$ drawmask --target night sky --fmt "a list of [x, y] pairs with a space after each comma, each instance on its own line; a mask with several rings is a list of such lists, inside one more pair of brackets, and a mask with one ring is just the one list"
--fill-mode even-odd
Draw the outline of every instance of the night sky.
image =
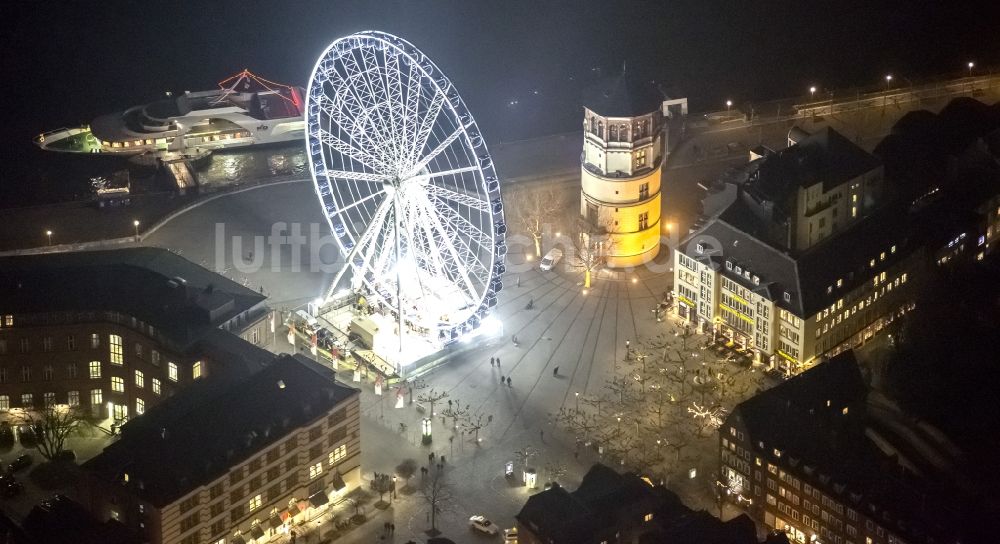
[[339, 1], [212, 1], [57, 2], [6, 3], [0, 8], [4, 117], [1, 135], [5, 158], [0, 175], [0, 208], [39, 198], [40, 187], [51, 189], [60, 177], [81, 175], [70, 162], [36, 150], [29, 140], [44, 130], [87, 123], [93, 117], [156, 98], [164, 91], [204, 90], [245, 67], [271, 80], [304, 86], [317, 57], [330, 41], [355, 31], [374, 29], [401, 35], [429, 55], [453, 79], [490, 141], [574, 130], [579, 126], [579, 89], [596, 76], [620, 70], [623, 62], [632, 73], [655, 80], [689, 98], [694, 112], [715, 108], [729, 97], [739, 104], [804, 93], [811, 83], [831, 89], [876, 84], [890, 71], [901, 81], [961, 71], [968, 59], [983, 67], [1000, 64], [995, 38], [997, 18], [986, 1], [950, 2], [797, 1], [715, 2], [710, 0], [612, 1], [481, 0]]

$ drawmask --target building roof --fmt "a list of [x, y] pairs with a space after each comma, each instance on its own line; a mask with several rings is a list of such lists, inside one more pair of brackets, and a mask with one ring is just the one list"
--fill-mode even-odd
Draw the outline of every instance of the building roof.
[[797, 193], [798, 188], [811, 186], [822, 181], [825, 191], [879, 167], [882, 161], [864, 150], [830, 127], [825, 127], [785, 149], [765, 156], [752, 162], [748, 189], [771, 201], [782, 201], [790, 195]]
[[358, 390], [336, 382], [332, 371], [301, 355], [280, 355], [268, 367], [242, 380], [203, 380], [190, 386], [126, 425], [119, 440], [82, 466], [84, 470], [103, 480], [122, 482], [124, 474], [129, 474], [128, 485], [137, 496], [159, 507], [169, 504], [222, 476], [232, 467], [326, 413], [337, 405], [358, 394]]
[[43, 501], [33, 507], [24, 520], [25, 542], [43, 542], [49, 544], [132, 544], [139, 540], [139, 535], [134, 534], [122, 524], [112, 519], [102, 523], [93, 518], [81, 505], [61, 495], [57, 495]]
[[712, 544], [748, 544], [756, 542], [754, 524], [744, 516], [725, 523], [703, 511], [694, 511], [684, 505], [674, 493], [662, 486], [653, 486], [631, 473], [621, 474], [602, 464], [594, 464], [587, 473], [576, 491], [571, 492], [557, 486], [531, 496], [516, 517], [521, 525], [552, 544], [596, 542], [601, 534], [616, 530], [621, 512], [636, 513], [652, 513], [655, 526], [639, 541], [644, 543], [665, 542]]
[[583, 92], [583, 104], [586, 108], [603, 117], [634, 117], [651, 113], [660, 109], [665, 97], [654, 83], [642, 80], [622, 74], [600, 80]]
[[[774, 236], [766, 230], [768, 223], [758, 218], [742, 199], [748, 196], [741, 194], [720, 216], [711, 220], [700, 230], [688, 237], [681, 247], [682, 252], [693, 259], [709, 263], [724, 276], [772, 301], [803, 319], [828, 306], [859, 285], [870, 279], [869, 261], [894, 244], [898, 250], [879, 263], [880, 267], [888, 266], [910, 254], [913, 241], [908, 238], [910, 218], [904, 209], [891, 206], [883, 208], [834, 236], [802, 252], [796, 253], [785, 251], [766, 242]], [[745, 272], [738, 274], [724, 265], [727, 260]], [[696, 249], [698, 242], [703, 244], [704, 252], [699, 254]], [[835, 287], [838, 279], [842, 280], [841, 288]], [[826, 292], [828, 286], [835, 286], [831, 293]], [[753, 276], [759, 277], [759, 284], [753, 282]], [[785, 300], [784, 293], [788, 293], [789, 299]], [[744, 275], [748, 270], [751, 278]]]
[[[861, 510], [898, 534], [911, 534], [917, 523], [926, 523], [920, 530], [933, 532], [933, 525], [943, 526], [954, 519], [954, 511], [942, 505], [940, 490], [905, 470], [878, 445], [866, 409], [868, 391], [853, 352], [847, 351], [737, 405], [723, 427], [741, 424], [747, 433], [747, 441], [763, 458], [796, 474], [845, 505]], [[947, 496], [957, 509], [960, 502], [953, 496]], [[906, 528], [896, 524], [903, 519]]]
[[118, 312], [135, 317], [151, 325], [180, 349], [185, 349], [209, 331], [232, 318], [262, 303], [266, 297], [164, 249], [149, 247], [8, 257], [0, 257], [0, 313], [21, 314], [56, 312]]

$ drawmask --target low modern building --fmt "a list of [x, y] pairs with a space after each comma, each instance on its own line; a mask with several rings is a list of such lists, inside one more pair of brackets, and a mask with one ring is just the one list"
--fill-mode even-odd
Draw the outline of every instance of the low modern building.
[[890, 419], [872, 416], [868, 403], [869, 392], [852, 352], [846, 352], [736, 406], [720, 429], [720, 472], [723, 484], [748, 510], [755, 520], [770, 530], [785, 531], [792, 542], [824, 544], [942, 544], [982, 542], [974, 537], [990, 517], [981, 515], [982, 501], [965, 496], [953, 482], [954, 476], [930, 477], [947, 471], [940, 463], [941, 456], [927, 448], [944, 440], [939, 432], [928, 432], [922, 446]]
[[240, 544], [265, 542], [295, 530], [295, 526], [322, 514], [331, 502], [360, 484], [360, 391], [336, 382], [332, 371], [306, 357], [282, 355], [266, 368], [238, 381], [204, 381], [185, 389], [144, 416], [125, 425], [120, 439], [83, 465], [78, 499], [100, 521], [116, 519], [151, 544]]
[[[621, 474], [604, 465], [596, 464], [586, 474], [577, 490], [571, 492], [557, 485], [531, 496], [516, 517], [519, 544], [583, 544], [697, 542], [703, 544], [757, 544], [756, 530], [752, 521], [743, 515], [725, 523], [703, 511], [694, 511], [683, 505], [675, 494], [662, 486], [655, 486], [631, 473]], [[766, 542], [788, 542], [783, 538]]]
[[15, 409], [27, 410], [57, 404], [79, 406], [97, 418], [124, 420], [141, 413], [190, 383], [212, 376], [242, 376], [262, 367], [271, 357], [262, 347], [270, 343], [269, 312], [264, 296], [163, 249], [143, 247], [116, 250], [49, 254], [0, 258], [0, 415]]
[[665, 150], [664, 97], [653, 85], [627, 78], [623, 74], [600, 82], [587, 93], [584, 99], [584, 141], [581, 172], [582, 191], [580, 212], [589, 228], [595, 234], [606, 235], [603, 243], [607, 267], [636, 266], [654, 259], [659, 252], [661, 203], [660, 188]]

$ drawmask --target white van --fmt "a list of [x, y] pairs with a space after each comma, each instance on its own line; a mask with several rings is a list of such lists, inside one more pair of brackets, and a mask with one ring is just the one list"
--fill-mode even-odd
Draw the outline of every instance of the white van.
[[539, 268], [544, 271], [549, 271], [560, 261], [563, 256], [562, 250], [558, 249], [552, 249], [546, 254], [540, 262]]

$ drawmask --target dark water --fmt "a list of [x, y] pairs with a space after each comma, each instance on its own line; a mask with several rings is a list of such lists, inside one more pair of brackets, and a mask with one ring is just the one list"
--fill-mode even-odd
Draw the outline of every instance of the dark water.
[[[900, 80], [960, 71], [970, 59], [983, 68], [1000, 63], [1000, 50], [994, 46], [996, 1], [934, 2], [845, 0], [740, 2], [735, 0], [402, 0], [360, 1], [328, 0], [173, 2], [85, 2], [52, 0], [25, 7], [5, 6], [0, 69], [6, 83], [1, 91], [4, 121], [0, 142], [6, 158], [0, 165], [0, 207], [63, 198], [78, 194], [90, 176], [123, 167], [83, 157], [66, 161], [35, 149], [30, 138], [47, 129], [84, 124], [97, 116], [159, 97], [165, 91], [202, 90], [246, 67], [274, 81], [304, 86], [316, 59], [332, 40], [359, 30], [377, 29], [403, 36], [429, 55], [456, 84], [490, 142], [562, 132], [580, 127], [580, 91], [598, 77], [625, 69], [638, 77], [659, 81], [675, 95], [689, 97], [693, 112], [717, 109], [729, 98], [737, 105], [805, 93], [810, 84], [830, 89], [875, 84], [890, 71]], [[213, 176], [227, 176], [253, 161], [253, 168], [271, 169], [250, 159], [230, 159], [210, 168]]]
[[248, 180], [279, 176], [310, 175], [303, 144], [294, 144], [266, 147], [244, 150], [215, 153], [197, 165], [198, 183], [205, 185], [221, 185], [243, 180]]

